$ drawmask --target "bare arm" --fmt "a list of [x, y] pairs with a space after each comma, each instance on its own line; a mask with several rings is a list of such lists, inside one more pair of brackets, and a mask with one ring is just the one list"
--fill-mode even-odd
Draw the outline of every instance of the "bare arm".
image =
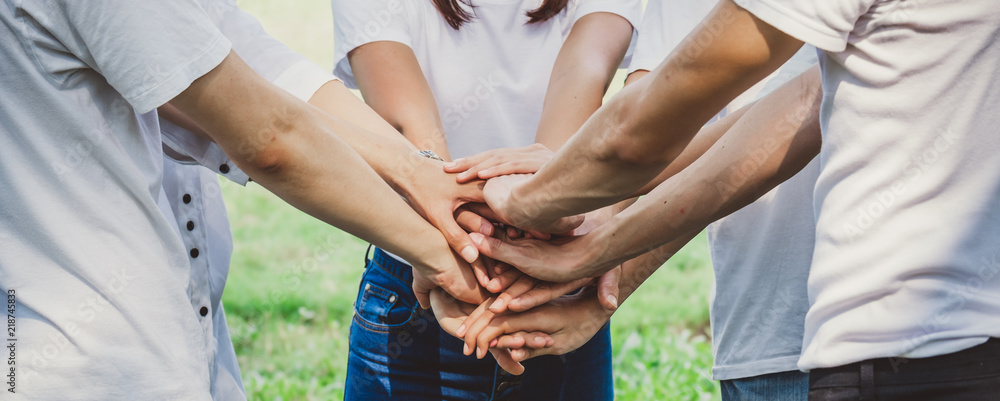
[[[421, 278], [414, 283], [424, 302], [431, 286], [440, 284], [459, 298], [483, 299], [473, 276], [464, 273], [451, 252], [440, 252], [448, 248], [445, 240], [436, 229], [410, 210], [352, 149], [339, 139], [332, 132], [361, 131], [356, 126], [329, 116], [273, 86], [251, 70], [235, 53], [231, 53], [218, 67], [192, 83], [190, 87], [169, 103], [203, 129], [253, 179], [292, 205], [319, 219], [381, 246], [420, 265]], [[417, 245], [411, 238], [427, 238]]]
[[566, 281], [600, 274], [625, 261], [689, 233], [699, 231], [712, 222], [750, 203], [804, 167], [819, 151], [821, 140], [817, 113], [822, 100], [818, 70], [814, 68], [786, 84], [751, 107], [733, 127], [701, 157], [607, 223], [584, 236], [547, 242], [532, 240], [522, 240], [506, 242], [473, 234], [473, 240], [478, 242], [481, 252], [488, 256], [511, 264], [536, 278], [552, 281]]
[[573, 26], [562, 46], [554, 64], [545, 97], [535, 141], [553, 150], [559, 149], [601, 105], [603, 97], [628, 48], [633, 29], [630, 23], [619, 15], [608, 13], [593, 13], [580, 18]]
[[[627, 87], [593, 115], [559, 153], [532, 178], [511, 184], [499, 183], [493, 192], [487, 184], [487, 202], [513, 225], [549, 231], [559, 218], [580, 213], [616, 202], [634, 193], [660, 173], [684, 148], [699, 129], [717, 110], [779, 66], [801, 46], [801, 42], [764, 23], [729, 0], [723, 0], [701, 25], [657, 68], [634, 85]], [[706, 38], [711, 40], [710, 46], [703, 45]]]
[[421, 150], [432, 150], [446, 161], [451, 159], [437, 105], [427, 81], [411, 48], [403, 44], [389, 41], [379, 41], [360, 46], [348, 54], [348, 59], [355, 74], [355, 80], [367, 103], [387, 122]]

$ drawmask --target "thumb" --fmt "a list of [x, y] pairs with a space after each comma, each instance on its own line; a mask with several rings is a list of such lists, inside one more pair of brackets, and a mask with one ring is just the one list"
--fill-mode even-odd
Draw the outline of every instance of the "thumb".
[[606, 310], [612, 312], [618, 308], [619, 302], [619, 283], [622, 272], [621, 266], [618, 266], [599, 277], [597, 284], [598, 295], [599, 301]]
[[439, 221], [438, 227], [441, 231], [449, 245], [452, 249], [462, 257], [462, 259], [469, 263], [475, 262], [479, 255], [479, 251], [467, 232], [461, 228], [455, 219], [454, 215], [449, 212], [447, 216], [443, 216]]

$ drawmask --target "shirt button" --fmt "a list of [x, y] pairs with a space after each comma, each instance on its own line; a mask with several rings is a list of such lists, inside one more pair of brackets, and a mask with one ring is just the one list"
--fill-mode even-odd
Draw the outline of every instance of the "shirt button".
[[184, 194], [182, 198], [183, 202], [183, 203], [188, 204], [191, 202], [192, 198], [190, 194]]
[[196, 248], [192, 248], [190, 251], [190, 257], [193, 258], [197, 258], [199, 255], [199, 250]]
[[228, 174], [230, 171], [230, 166], [229, 168], [228, 164], [222, 164], [221, 166], [220, 164], [219, 171], [223, 174]]
[[188, 221], [186, 225], [187, 230], [192, 232], [195, 227], [195, 225], [193, 221]]
[[201, 316], [207, 316], [208, 312], [208, 308], [203, 306], [203, 307], [200, 308], [200, 312], [199, 310]]

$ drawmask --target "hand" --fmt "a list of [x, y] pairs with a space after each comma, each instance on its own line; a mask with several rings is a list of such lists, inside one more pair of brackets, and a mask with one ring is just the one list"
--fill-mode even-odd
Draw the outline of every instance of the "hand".
[[481, 265], [477, 267], [471, 266], [442, 244], [442, 246], [429, 248], [430, 254], [417, 260], [411, 260], [414, 276], [412, 287], [419, 304], [425, 309], [431, 307], [429, 295], [432, 290], [439, 287], [461, 301], [477, 304], [482, 302], [487, 298], [477, 279], [473, 269], [485, 270], [482, 259], [474, 261], [473, 265]]
[[550, 240], [526, 239], [502, 239], [487, 237], [477, 233], [471, 233], [470, 236], [477, 245], [481, 254], [517, 267], [519, 271], [541, 280], [555, 282], [566, 282], [599, 276], [615, 267], [619, 261], [605, 254], [598, 230], [582, 236], [570, 237], [555, 237]]
[[494, 313], [502, 313], [508, 310], [515, 312], [523, 312], [544, 304], [583, 287], [593, 285], [597, 286], [599, 300], [604, 308], [610, 312], [614, 312], [618, 308], [619, 283], [622, 270], [620, 265], [596, 279], [587, 278], [565, 283], [556, 283], [539, 280], [523, 274], [501, 294], [497, 296], [495, 301], [490, 305], [489, 310]]
[[513, 197], [512, 193], [532, 176], [525, 174], [512, 174], [493, 178], [488, 181], [482, 191], [486, 202], [501, 222], [518, 228], [534, 230], [546, 233], [558, 234], [567, 233], [580, 226], [583, 222], [584, 216], [572, 216], [553, 218], [535, 215], [532, 211], [540, 209], [532, 205], [523, 204]]
[[470, 157], [458, 159], [444, 166], [446, 172], [457, 173], [456, 179], [460, 182], [467, 182], [477, 178], [486, 180], [494, 177], [511, 174], [528, 174], [537, 172], [541, 167], [553, 157], [554, 153], [542, 144], [537, 143], [526, 147], [518, 148], [503, 148], [486, 151]]
[[[476, 349], [510, 349], [510, 357], [517, 363], [537, 356], [550, 354], [559, 355], [575, 350], [591, 339], [610, 318], [612, 314], [600, 305], [592, 289], [576, 295], [563, 297], [523, 313], [495, 316], [476, 338]], [[543, 340], [547, 341], [545, 347], [535, 346]], [[545, 333], [548, 338], [540, 335]]]
[[469, 202], [484, 202], [483, 191], [484, 181], [459, 183], [449, 174], [443, 172], [442, 162], [413, 155], [415, 167], [410, 180], [400, 180], [398, 191], [419, 214], [441, 231], [450, 246], [467, 262], [471, 263], [478, 258], [478, 251], [463, 226], [473, 232], [478, 232], [492, 236], [494, 228], [491, 222], [473, 213], [460, 214], [461, 222], [456, 219], [456, 211], [463, 205]]
[[[460, 302], [440, 289], [433, 289], [430, 294], [430, 301], [435, 315], [441, 328], [450, 334], [457, 337], [457, 331], [472, 311], [476, 309], [476, 305]], [[490, 351], [500, 366], [510, 373], [521, 374], [525, 370], [521, 364], [513, 360], [508, 350], [501, 348], [494, 348]], [[520, 340], [512, 339], [506, 342], [522, 347], [527, 346], [535, 348], [541, 348], [549, 346], [553, 343], [552, 339], [543, 333], [530, 333], [534, 335], [521, 334]]]

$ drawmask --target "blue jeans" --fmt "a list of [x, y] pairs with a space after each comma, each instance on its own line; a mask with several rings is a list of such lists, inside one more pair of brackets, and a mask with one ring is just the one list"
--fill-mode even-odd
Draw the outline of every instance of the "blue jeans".
[[376, 249], [371, 260], [366, 260], [366, 270], [361, 282], [351, 327], [345, 400], [489, 400], [613, 400], [610, 334], [609, 327], [605, 326], [586, 344], [578, 350], [562, 356], [543, 356], [525, 362], [526, 373], [518, 377], [502, 371], [490, 355], [481, 360], [462, 354], [463, 342], [442, 330], [431, 312], [420, 308], [411, 289], [412, 276], [411, 267]]
[[804, 401], [808, 400], [809, 384], [809, 374], [797, 371], [782, 372], [762, 375], [753, 377], [721, 381], [722, 401]]

